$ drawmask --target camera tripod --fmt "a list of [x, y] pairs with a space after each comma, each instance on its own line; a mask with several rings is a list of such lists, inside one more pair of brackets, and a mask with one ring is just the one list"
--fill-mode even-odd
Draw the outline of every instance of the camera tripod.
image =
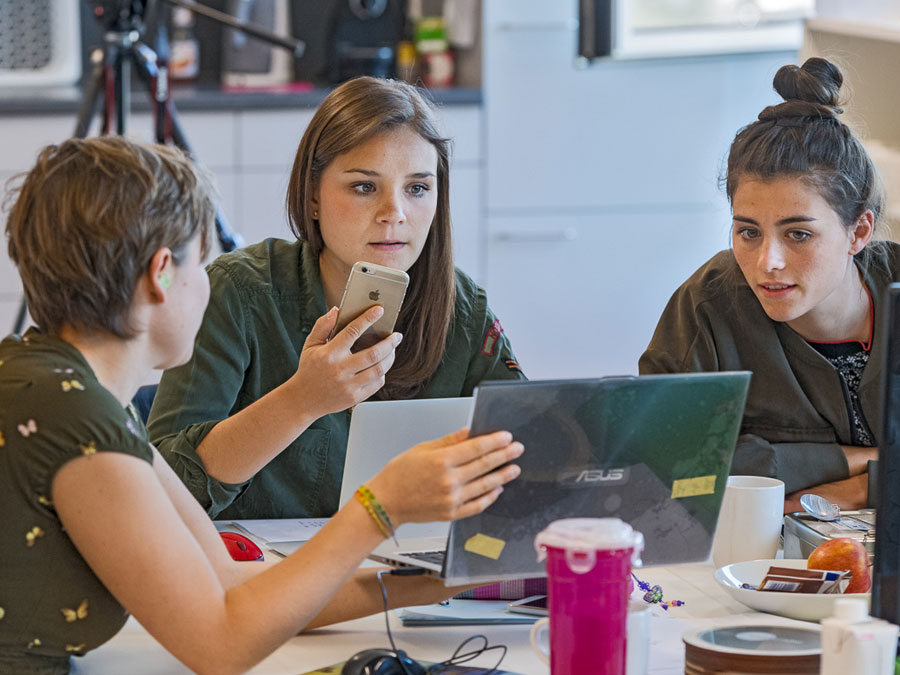
[[[147, 88], [154, 120], [154, 135], [156, 143], [171, 143], [196, 160], [182, 127], [170, 93], [168, 77], [169, 48], [164, 19], [157, 22], [155, 51], [143, 41], [145, 10], [150, 9], [149, 14], [157, 18], [154, 0], [94, 0], [94, 15], [104, 26], [104, 42], [90, 53], [91, 72], [86, 80], [82, 102], [78, 113], [73, 138], [87, 137], [101, 99], [103, 103], [100, 133], [123, 135], [126, 131], [126, 120], [131, 108], [131, 73], [132, 67]], [[305, 47], [304, 42], [275, 35], [191, 0], [161, 0], [161, 5], [166, 3], [190, 9], [196, 13], [276, 46], [290, 50], [296, 58], [302, 56]], [[242, 237], [230, 229], [222, 212], [217, 210], [215, 225], [216, 235], [223, 253], [243, 245]], [[23, 298], [13, 326], [13, 333], [20, 334], [24, 326], [28, 306]]]

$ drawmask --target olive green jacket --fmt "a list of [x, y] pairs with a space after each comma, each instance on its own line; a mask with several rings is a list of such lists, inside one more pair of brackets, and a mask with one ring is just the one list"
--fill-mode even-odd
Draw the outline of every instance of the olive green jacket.
[[[350, 417], [349, 410], [321, 417], [249, 481], [239, 484], [221, 483], [208, 475], [195, 449], [217, 423], [243, 409], [287, 380], [296, 371], [301, 349], [316, 320], [326, 311], [318, 263], [304, 244], [272, 239], [221, 256], [209, 266], [211, 297], [190, 363], [164, 373], [147, 423], [151, 440], [211, 516], [225, 519], [327, 517], [337, 511]], [[485, 292], [458, 270], [456, 308], [442, 363], [419, 397], [424, 398], [469, 396], [482, 380], [524, 378], [499, 324], [487, 306]], [[252, 451], [254, 438], [238, 441]]]
[[[787, 324], [770, 320], [743, 277], [730, 249], [717, 254], [689, 278], [672, 297], [664, 311], [649, 346], [639, 361], [640, 373], [751, 370], [753, 375], [731, 473], [769, 476], [784, 480], [787, 493], [848, 477], [848, 464], [840, 445], [852, 444], [848, 391], [834, 367]], [[862, 411], [874, 436], [880, 436], [880, 376], [883, 348], [877, 323], [886, 286], [900, 277], [900, 245], [890, 244], [886, 270], [872, 266], [864, 275], [874, 303], [876, 322], [869, 359], [858, 390]]]

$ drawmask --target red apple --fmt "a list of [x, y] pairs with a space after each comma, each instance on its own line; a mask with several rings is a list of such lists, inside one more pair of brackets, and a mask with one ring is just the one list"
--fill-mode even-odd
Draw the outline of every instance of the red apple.
[[851, 580], [844, 593], [863, 593], [869, 591], [871, 584], [871, 577], [868, 552], [863, 544], [852, 538], [845, 537], [828, 540], [817, 547], [808, 558], [807, 569], [832, 570], [851, 570]]

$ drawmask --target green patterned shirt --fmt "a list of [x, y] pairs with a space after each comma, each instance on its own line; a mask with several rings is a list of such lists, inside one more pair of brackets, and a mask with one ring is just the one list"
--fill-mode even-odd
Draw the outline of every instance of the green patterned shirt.
[[152, 451], [140, 420], [99, 383], [87, 362], [73, 345], [30, 329], [24, 337], [10, 336], [0, 342], [0, 539], [4, 544], [0, 562], [0, 672], [7, 674], [68, 673], [70, 655], [79, 655], [103, 643], [118, 632], [127, 618], [126, 612], [95, 575], [68, 538], [51, 502], [51, 484], [58, 470], [69, 460], [102, 452], [122, 452], [152, 463]]

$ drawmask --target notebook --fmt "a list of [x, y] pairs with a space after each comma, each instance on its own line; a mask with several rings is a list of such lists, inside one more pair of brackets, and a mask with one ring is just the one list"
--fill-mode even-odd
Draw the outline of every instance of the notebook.
[[[446, 398], [364, 402], [354, 407], [351, 417], [340, 498], [341, 508], [354, 497], [356, 489], [377, 474], [392, 458], [419, 443], [439, 438], [469, 425], [473, 404], [473, 397], [456, 398]], [[403, 537], [446, 536], [450, 524], [443, 523], [409, 523], [398, 527], [398, 535]]]
[[451, 585], [544, 575], [544, 563], [538, 563], [533, 543], [535, 535], [553, 520], [572, 517], [617, 517], [629, 523], [645, 537], [644, 565], [699, 561], [708, 556], [739, 430], [750, 379], [749, 372], [634, 376], [578, 380], [482, 383], [476, 390], [471, 432], [476, 435], [506, 428], [525, 445], [525, 452], [517, 461], [523, 472], [484, 513], [451, 524], [447, 538], [382, 543], [369, 557], [388, 564], [420, 567]]

